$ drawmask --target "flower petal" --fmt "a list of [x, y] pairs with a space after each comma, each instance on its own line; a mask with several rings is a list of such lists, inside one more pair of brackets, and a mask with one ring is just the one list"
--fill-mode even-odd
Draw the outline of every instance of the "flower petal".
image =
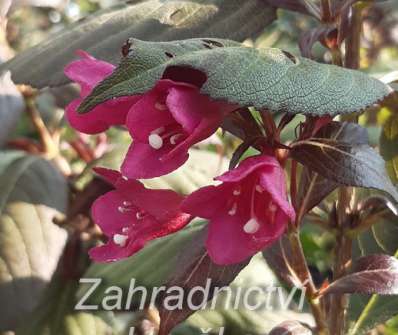
[[179, 152], [172, 160], [162, 161], [161, 158], [166, 154], [168, 150], [166, 146], [158, 150], [152, 148], [149, 144], [137, 142], [133, 142], [129, 149], [121, 168], [122, 174], [132, 179], [141, 179], [152, 178], [168, 174], [184, 164], [189, 157], [187, 152]]
[[215, 114], [224, 115], [238, 108], [234, 105], [223, 102], [211, 100], [208, 96], [201, 94], [198, 88], [194, 86], [187, 86], [177, 85], [169, 89], [169, 93], [167, 96], [166, 103], [175, 120], [182, 125], [183, 129], [189, 133], [193, 132], [194, 130], [199, 124], [203, 118], [210, 117]]
[[287, 199], [286, 184], [285, 174], [283, 169], [278, 165], [278, 167], [274, 167], [270, 170], [262, 171], [261, 170], [259, 183], [265, 191], [269, 193], [272, 199], [283, 212], [292, 220], [294, 220], [296, 215], [294, 209]]
[[108, 237], [112, 237], [115, 233], [120, 233], [123, 228], [129, 225], [136, 220], [135, 214], [130, 212], [123, 212], [118, 209], [123, 203], [126, 199], [123, 193], [119, 192], [118, 190], [114, 190], [109, 192], [104, 195], [97, 198], [93, 204], [92, 209], [92, 216], [94, 221]]
[[223, 265], [227, 265], [241, 262], [258, 252], [269, 246], [279, 238], [285, 230], [286, 224], [277, 224], [271, 225], [261, 221], [259, 231], [254, 234], [249, 234], [244, 231], [243, 226], [248, 221], [242, 221], [242, 216], [237, 215], [233, 216], [221, 213], [210, 220], [208, 238], [206, 244], [209, 255], [215, 264]]
[[209, 112], [207, 100], [209, 99], [200, 94], [198, 89], [195, 87], [171, 87], [167, 96], [166, 104], [174, 118], [183, 128], [186, 132], [191, 133], [200, 122], [203, 117]]
[[99, 105], [89, 112], [84, 114], [80, 114], [76, 111], [83, 99], [74, 99], [66, 108], [66, 117], [70, 125], [75, 129], [83, 133], [90, 134], [96, 134], [107, 130], [110, 126], [117, 125], [121, 125], [125, 124], [127, 114], [130, 109], [139, 98], [134, 96], [130, 97], [122, 97]]
[[129, 232], [127, 245], [123, 247], [115, 244], [111, 238], [105, 245], [93, 248], [89, 252], [91, 258], [98, 262], [105, 262], [116, 261], [130, 256], [142, 249], [146, 244], [148, 242], [154, 239], [171, 234], [183, 228], [191, 221], [191, 217], [186, 214], [180, 214], [167, 221], [157, 221], [150, 218], [143, 220], [136, 225], [131, 227]]
[[267, 155], [258, 155], [256, 156], [250, 157], [242, 161], [237, 168], [227, 172], [220, 176], [214, 179], [225, 182], [237, 182], [242, 180], [248, 176], [252, 173], [257, 169], [267, 167], [280, 167], [279, 163], [275, 157]]
[[171, 190], [161, 189], [148, 189], [141, 183], [135, 180], [128, 180], [120, 179], [116, 185], [119, 192], [120, 192], [124, 195], [126, 199], [130, 199], [135, 206], [154, 217], [159, 221], [168, 221], [180, 213], [181, 204], [184, 199], [183, 196]]
[[220, 125], [222, 121], [222, 115], [218, 114], [214, 114], [203, 118], [202, 119], [199, 124], [187, 138], [176, 146], [175, 148], [171, 150], [165, 155], [161, 158], [163, 162], [176, 159], [176, 157], [180, 156], [187, 152], [194, 144], [198, 143], [212, 135], [217, 130]]
[[96, 85], [112, 73], [115, 67], [114, 65], [104, 61], [98, 60], [89, 54], [85, 52], [80, 50], [77, 54], [82, 58], [70, 63], [65, 67], [64, 72], [67, 77], [73, 81], [78, 83], [81, 87], [83, 97], [87, 96]]
[[101, 167], [95, 167], [94, 166], [93, 171], [102, 177], [109, 183], [113, 185], [116, 185], [117, 181], [122, 177], [121, 173], [118, 171]]
[[155, 130], [164, 126], [175, 123], [175, 120], [165, 104], [168, 89], [174, 83], [170, 81], [160, 81], [153, 89], [145, 94], [132, 108], [127, 118], [126, 126], [129, 130], [131, 135], [135, 140], [139, 140], [141, 142], [148, 142], [148, 136]]
[[239, 216], [231, 216], [225, 213], [221, 213], [210, 221], [206, 245], [209, 255], [214, 263], [221, 265], [227, 265], [241, 262], [258, 251], [257, 249], [253, 249], [251, 245], [252, 236], [245, 233], [242, 228], [243, 224]]
[[228, 198], [229, 194], [232, 193], [232, 188], [228, 185], [223, 184], [218, 186], [208, 186], [201, 188], [194, 192], [189, 195], [183, 202], [181, 206], [182, 210], [185, 212], [198, 217], [209, 219], [213, 217], [216, 214], [222, 211], [226, 211], [229, 199]]

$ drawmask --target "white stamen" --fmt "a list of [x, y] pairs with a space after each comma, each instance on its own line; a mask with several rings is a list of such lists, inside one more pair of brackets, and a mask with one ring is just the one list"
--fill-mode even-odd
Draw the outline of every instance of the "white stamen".
[[122, 176], [122, 179], [128, 181], [128, 177], [124, 176]]
[[229, 211], [228, 213], [230, 216], [234, 216], [236, 214], [237, 210], [237, 203], [234, 203], [232, 207]]
[[244, 225], [243, 229], [245, 233], [250, 234], [254, 234], [259, 230], [260, 226], [260, 225], [256, 218], [252, 218]]
[[122, 230], [123, 233], [127, 233], [129, 230], [129, 228], [128, 227], [124, 227]]
[[168, 109], [166, 105], [159, 102], [156, 102], [155, 107], [157, 109], [161, 111], [167, 110]]
[[158, 150], [158, 149], [162, 148], [163, 144], [163, 139], [157, 134], [150, 134], [148, 138], [149, 145], [154, 149]]
[[241, 193], [240, 189], [237, 189], [233, 191], [233, 195], [236, 196], [240, 195]]
[[137, 212], [136, 215], [137, 220], [141, 220], [144, 216], [144, 214], [140, 212]]
[[255, 187], [257, 192], [262, 193], [264, 192], [264, 190], [262, 186], [260, 185], [256, 185], [256, 187]]
[[120, 247], [124, 247], [125, 246], [128, 239], [128, 236], [120, 234], [115, 234], [113, 237], [113, 239], [114, 243], [120, 246]]
[[173, 146], [174, 144], [175, 146], [176, 142], [181, 135], [182, 137], [182, 134], [176, 134], [170, 137], [170, 142]]
[[120, 207], [119, 205], [118, 210], [120, 213], [125, 213], [131, 211], [131, 209], [121, 206]]
[[123, 201], [122, 205], [123, 203], [123, 206], [127, 207], [132, 205], [133, 204], [129, 201]]
[[275, 212], [277, 211], [277, 207], [272, 201], [269, 205], [269, 207], [268, 207], [271, 212]]
[[156, 129], [151, 132], [151, 134], [158, 134], [158, 135], [165, 131], [165, 127], [162, 126], [162, 127]]

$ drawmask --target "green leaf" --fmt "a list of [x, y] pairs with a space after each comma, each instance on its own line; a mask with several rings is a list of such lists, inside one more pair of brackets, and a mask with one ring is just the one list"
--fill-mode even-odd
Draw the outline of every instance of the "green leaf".
[[[95, 106], [114, 97], [141, 94], [151, 89], [159, 79], [163, 77], [179, 80], [185, 76], [186, 81], [193, 78], [192, 69], [202, 72], [200, 79], [204, 82], [200, 92], [214, 98], [238, 104], [243, 107], [254, 107], [275, 112], [301, 113], [315, 115], [334, 115], [358, 112], [386, 97], [392, 90], [389, 86], [360, 72], [330, 65], [317, 63], [308, 59], [294, 56], [282, 50], [270, 48], [258, 49], [231, 46], [225, 42], [221, 42], [220, 46], [226, 45], [228, 47], [200, 48], [202, 41], [197, 39], [164, 43], [145, 42], [132, 39], [132, 51], [130, 56], [126, 57], [112, 75], [107, 78], [94, 89], [91, 95], [86, 98], [80, 107], [80, 112], [87, 112]], [[156, 54], [167, 49], [169, 53], [176, 55], [172, 58], [164, 56], [151, 64], [142, 61], [149, 54]], [[182, 47], [193, 51], [181, 54]]]
[[28, 320], [20, 324], [15, 335], [113, 335], [111, 316], [107, 313], [89, 312], [80, 312], [74, 310], [76, 302], [74, 298], [78, 283], [71, 280], [63, 280], [60, 278], [56, 278], [48, 289], [44, 298], [34, 312], [29, 316]]
[[393, 255], [398, 248], [398, 220], [397, 216], [391, 214], [380, 218], [373, 226], [372, 224], [372, 232], [375, 239], [380, 248], [382, 248], [383, 252], [388, 254]]
[[[388, 173], [394, 184], [398, 184], [398, 113], [396, 112], [390, 115], [383, 127], [382, 133], [380, 139], [380, 152], [383, 157], [386, 161], [386, 166]], [[396, 102], [398, 103], [398, 98]]]
[[120, 3], [108, 9], [100, 11], [68, 27], [37, 46], [22, 53], [1, 67], [11, 70], [15, 82], [19, 84], [29, 84], [37, 88], [42, 88], [48, 86], [57, 86], [67, 83], [68, 79], [63, 75], [63, 67], [74, 59], [76, 50], [82, 49], [92, 54], [96, 57], [115, 64], [119, 63], [120, 49], [129, 36], [147, 40], [164, 41], [197, 37], [213, 37], [226, 38], [241, 41], [261, 33], [263, 29], [275, 19], [275, 9], [262, 0], [198, 0], [133, 0]]
[[14, 328], [23, 321], [27, 313], [33, 309], [56, 268], [58, 261], [66, 240], [66, 232], [51, 222], [58, 213], [64, 213], [67, 202], [67, 187], [65, 179], [50, 163], [37, 157], [25, 155], [21, 152], [0, 152], [0, 294], [0, 301], [7, 302], [7, 308], [2, 308], [0, 315], [0, 331]]
[[0, 146], [2, 146], [12, 132], [16, 125], [23, 112], [25, 107], [23, 98], [21, 94], [10, 78], [10, 72], [0, 74], [0, 140]]
[[357, 124], [334, 122], [324, 127], [312, 138], [294, 143], [291, 153], [292, 157], [315, 172], [337, 183], [344, 185], [376, 189], [386, 192], [390, 195], [398, 202], [398, 192], [388, 176], [385, 167], [385, 162], [376, 151], [368, 145], [368, 139], [366, 130]]

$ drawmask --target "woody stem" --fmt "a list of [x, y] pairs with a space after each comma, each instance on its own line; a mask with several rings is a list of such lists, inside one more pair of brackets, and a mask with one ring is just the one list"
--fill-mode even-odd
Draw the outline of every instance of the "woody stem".
[[318, 292], [310, 272], [308, 266], [300, 239], [299, 230], [300, 223], [298, 222], [289, 226], [288, 235], [293, 258], [293, 269], [306, 290], [306, 297], [309, 304], [316, 323], [317, 334], [322, 335], [329, 335], [325, 314], [318, 297], [317, 298]]

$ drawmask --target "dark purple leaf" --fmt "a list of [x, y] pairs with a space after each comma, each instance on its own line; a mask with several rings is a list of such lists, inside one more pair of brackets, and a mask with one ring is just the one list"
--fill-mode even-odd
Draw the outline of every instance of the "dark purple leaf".
[[[207, 233], [205, 229], [202, 234], [196, 238], [191, 244], [188, 250], [184, 250], [181, 255], [181, 259], [177, 268], [174, 273], [173, 277], [165, 287], [173, 287], [177, 286], [182, 288], [187, 294], [184, 294], [184, 301], [182, 310], [178, 309], [173, 311], [166, 309], [163, 303], [166, 295], [161, 298], [158, 303], [158, 307], [161, 321], [159, 331], [159, 335], [168, 335], [174, 327], [196, 311], [189, 308], [187, 299], [188, 294], [193, 288], [201, 287], [205, 288], [208, 281], [210, 280], [210, 287], [208, 296], [209, 300], [213, 297], [215, 287], [221, 288], [229, 285], [239, 273], [248, 263], [249, 259], [243, 263], [227, 266], [220, 266], [213, 263], [207, 253], [205, 246], [205, 240]], [[198, 292], [198, 294], [192, 296], [192, 302], [195, 306], [199, 306], [206, 301], [202, 292]]]
[[252, 145], [256, 140], [255, 137], [254, 139], [244, 140], [246, 141], [242, 142], [234, 152], [230, 162], [229, 167], [230, 170], [235, 168], [238, 164], [241, 158], [244, 154]]
[[353, 269], [351, 273], [331, 283], [326, 289], [322, 291], [322, 294], [339, 293], [337, 294], [354, 293], [369, 294], [392, 295], [398, 294], [398, 260], [394, 257], [386, 255], [370, 255], [358, 259], [353, 265]]
[[299, 46], [302, 56], [312, 59], [313, 58], [312, 51], [314, 44], [324, 38], [324, 36], [328, 34], [333, 28], [326, 26], [322, 26], [307, 31], [303, 33], [300, 37], [299, 42]]
[[314, 137], [294, 143], [292, 145], [291, 156], [305, 166], [324, 177], [342, 185], [371, 188], [383, 191], [389, 194], [398, 202], [398, 191], [392, 183], [387, 174], [384, 161], [378, 153], [368, 145], [367, 130], [356, 124], [333, 122], [321, 129]]
[[307, 213], [316, 206], [326, 197], [337, 188], [339, 184], [331, 180], [325, 178], [317, 173], [312, 171], [306, 167], [304, 167], [301, 174], [300, 184], [298, 189], [297, 198], [297, 204], [299, 209], [303, 206], [302, 210], [303, 214]]
[[296, 274], [293, 270], [294, 266], [294, 261], [293, 252], [287, 236], [284, 235], [270, 247], [264, 250], [262, 254], [265, 259], [270, 267], [278, 278], [282, 281], [290, 286], [298, 286], [302, 284], [302, 283]]

